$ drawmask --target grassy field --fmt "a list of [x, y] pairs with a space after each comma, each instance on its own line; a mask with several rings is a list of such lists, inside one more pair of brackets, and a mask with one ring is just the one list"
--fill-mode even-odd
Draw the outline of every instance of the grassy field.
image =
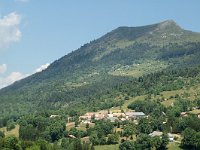
[[128, 99], [130, 100], [125, 101], [124, 106], [123, 104], [122, 109], [127, 110], [125, 109], [129, 109], [127, 108], [128, 106], [129, 105], [133, 102], [137, 100], [143, 100], [144, 99], [146, 95], [141, 95], [143, 96], [139, 96], [132, 98]]
[[67, 132], [68, 131], [72, 128], [75, 127], [75, 123], [73, 122], [69, 123], [67, 123], [66, 128]]
[[[180, 95], [184, 93], [184, 90], [177, 90], [175, 91], [167, 91], [163, 92], [159, 95], [158, 95], [155, 97], [154, 98], [152, 94], [152, 98], [155, 99], [161, 99], [163, 97], [165, 99], [167, 99], [161, 103], [167, 107], [171, 105], [175, 100], [174, 98], [169, 98], [172, 96], [176, 96], [174, 95], [178, 94]], [[126, 101], [125, 102], [122, 107], [122, 108], [124, 111], [128, 111], [128, 107], [127, 109], [128, 105], [129, 105], [133, 102], [137, 100], [144, 100], [147, 95], [140, 95], [142, 96], [137, 96]], [[121, 108], [117, 107], [114, 107], [110, 110], [115, 111], [113, 110], [118, 110]]]
[[[189, 101], [190, 100], [194, 100], [196, 98], [195, 94], [196, 95], [199, 89], [200, 88], [195, 87], [191, 87], [190, 89], [185, 89], [170, 91], [166, 91], [159, 93], [161, 94], [154, 97], [152, 94], [152, 98], [155, 99], [159, 99], [163, 98], [166, 100], [161, 103], [167, 107], [171, 106], [171, 105], [175, 100], [175, 98], [170, 98], [173, 97], [178, 94], [178, 95], [182, 96], [186, 92], [191, 94], [187, 97]], [[124, 105], [122, 107], [123, 110], [128, 110], [128, 105], [137, 100], [144, 100], [147, 95], [141, 95], [143, 96], [139, 96], [132, 98], [128, 99], [130, 100], [125, 101]], [[190, 113], [194, 113], [196, 114], [200, 113], [200, 109], [199, 111], [194, 111]], [[119, 109], [119, 107], [115, 107], [117, 108], [113, 108], [113, 110], [115, 109]], [[200, 85], [198, 86], [200, 87]]]
[[[78, 130], [86, 131], [86, 124], [82, 123], [80, 123], [78, 127], [76, 127]], [[72, 123], [67, 123], [66, 128], [67, 132], [68, 131], [72, 128], [75, 127], [75, 124], [74, 122], [70, 122]], [[89, 125], [90, 127], [94, 127], [95, 124], [94, 123], [90, 123]]]
[[127, 111], [129, 111], [128, 106], [128, 105], [137, 100], [143, 100], [144, 99], [146, 95], [141, 95], [143, 96], [137, 96], [133, 98], [129, 98], [131, 99], [124, 101], [126, 102], [122, 105], [121, 109], [119, 108], [121, 107], [114, 107], [110, 109], [112, 112], [119, 112], [119, 110], [124, 109], [122, 110]]
[[[95, 146], [95, 150], [118, 150], [119, 149], [119, 145], [118, 144], [116, 145], [105, 145]], [[179, 144], [177, 143], [169, 143], [168, 145], [168, 149], [171, 150], [182, 150], [179, 146]]]
[[182, 150], [179, 146], [179, 144], [177, 143], [169, 143], [168, 145], [168, 149], [171, 150]]
[[[77, 128], [77, 129], [82, 131], [86, 131], [86, 124], [84, 123], [80, 123], [80, 124]], [[90, 127], [94, 127], [95, 124], [94, 123], [90, 123], [89, 126]]]
[[116, 145], [105, 145], [95, 146], [95, 150], [118, 150], [119, 149], [119, 145], [118, 144]]
[[[187, 87], [182, 88], [184, 89], [169, 91], [164, 91], [160, 93], [161, 94], [154, 96], [155, 95], [151, 95], [151, 99], [155, 100], [159, 100], [159, 99], [163, 102], [161, 102], [164, 106], [168, 107], [170, 106], [175, 102], [176, 98], [175, 98], [177, 95], [185, 99], [192, 101], [196, 99], [200, 96], [200, 84], [196, 84], [195, 86]], [[114, 107], [110, 109], [113, 112], [123, 109], [125, 111], [130, 111], [127, 107], [133, 102], [137, 100], [143, 100], [148, 96], [146, 95], [140, 95], [142, 96], [130, 97], [129, 96], [129, 100], [126, 100], [120, 109], [120, 107]], [[190, 113], [199, 114], [200, 112], [200, 111], [195, 110]], [[122, 99], [125, 97], [121, 95], [120, 99]], [[116, 100], [119, 100], [117, 97]]]
[[[162, 98], [167, 99], [161, 103], [167, 107], [171, 105], [175, 100], [175, 98], [170, 98], [171, 96], [175, 96], [176, 94], [181, 95], [184, 93], [184, 90], [176, 90], [172, 91], [166, 91], [159, 93], [161, 94], [154, 97], [152, 94], [152, 98], [155, 99], [160, 99]], [[138, 96], [128, 99], [130, 100], [125, 101], [125, 102], [122, 107], [122, 108], [124, 111], [128, 111], [128, 107], [127, 109], [128, 105], [129, 105], [133, 102], [137, 100], [144, 100], [147, 95], [140, 95], [142, 96]], [[120, 110], [120, 108], [118, 107], [115, 107], [111, 108], [111, 111]], [[193, 95], [190, 96], [193, 97]]]
[[0, 131], [4, 132], [4, 133], [6, 137], [10, 136], [14, 136], [19, 137], [19, 125], [15, 125], [17, 126], [13, 129], [9, 131], [6, 130], [6, 127], [0, 128]]
[[198, 114], [200, 114], [200, 109], [196, 109], [189, 112], [189, 113], [197, 115]]
[[139, 77], [147, 73], [155, 72], [153, 71], [156, 70], [158, 71], [164, 69], [168, 66], [168, 64], [164, 64], [166, 63], [160, 61], [156, 61], [148, 60], [149, 61], [142, 62], [138, 64], [135, 64], [123, 66], [119, 66], [118, 68], [111, 71], [109, 73], [114, 76], [126, 76]]

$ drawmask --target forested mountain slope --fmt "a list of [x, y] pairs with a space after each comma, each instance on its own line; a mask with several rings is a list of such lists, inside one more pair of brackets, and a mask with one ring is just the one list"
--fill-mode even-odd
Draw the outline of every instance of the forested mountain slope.
[[172, 20], [168, 20], [160, 23], [139, 27], [120, 27], [108, 33], [100, 38], [85, 45], [52, 63], [47, 69], [17, 82], [12, 85], [0, 90], [0, 97], [2, 116], [9, 116], [15, 114], [25, 114], [29, 112], [33, 112], [40, 108], [51, 109], [57, 109], [64, 105], [68, 106], [70, 104], [95, 98], [99, 100], [99, 96], [107, 93], [115, 87], [128, 83], [135, 78], [137, 78], [147, 74], [157, 72], [162, 70], [188, 67], [192, 67], [200, 64], [200, 34], [190, 31], [185, 30], [180, 27]]

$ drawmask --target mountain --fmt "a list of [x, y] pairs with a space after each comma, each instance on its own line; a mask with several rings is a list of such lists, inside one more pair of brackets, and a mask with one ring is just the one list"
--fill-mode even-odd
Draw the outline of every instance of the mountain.
[[2, 116], [7, 116], [16, 114], [20, 115], [33, 112], [39, 109], [58, 109], [64, 106], [67, 107], [72, 104], [86, 101], [92, 99], [98, 100], [103, 98], [101, 96], [112, 91], [114, 87], [127, 83], [133, 79], [152, 73], [167, 69], [191, 67], [196, 66], [200, 64], [200, 34], [190, 31], [184, 30], [172, 20], [168, 20], [163, 22], [151, 25], [136, 27], [120, 27], [110, 32], [98, 39], [84, 45], [78, 49], [57, 60], [50, 65], [47, 69], [43, 71], [21, 80], [5, 88], [0, 90], [0, 99]]

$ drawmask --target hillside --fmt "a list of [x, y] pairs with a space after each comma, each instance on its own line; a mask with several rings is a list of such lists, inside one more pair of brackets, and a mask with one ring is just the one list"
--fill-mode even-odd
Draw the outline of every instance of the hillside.
[[160, 23], [139, 27], [120, 27], [110, 32], [98, 39], [82, 46], [77, 50], [55, 61], [45, 70], [17, 82], [12, 85], [0, 90], [1, 114], [1, 118], [13, 116], [18, 117], [21, 115], [34, 112], [45, 109], [57, 110], [63, 107], [65, 108], [71, 105], [82, 102], [92, 100], [96, 101], [104, 99], [103, 95], [106, 95], [110, 92], [115, 91], [115, 88], [128, 83], [134, 79], [151, 73], [178, 68], [194, 67], [200, 64], [200, 34], [190, 31], [184, 30], [173, 21], [171, 19]]

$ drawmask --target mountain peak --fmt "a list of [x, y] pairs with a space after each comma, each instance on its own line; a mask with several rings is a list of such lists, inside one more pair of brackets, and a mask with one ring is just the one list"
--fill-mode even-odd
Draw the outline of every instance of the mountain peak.
[[171, 29], [178, 30], [182, 30], [182, 28], [173, 20], [168, 20], [164, 21], [158, 24], [158, 29], [160, 30]]
[[166, 20], [160, 23], [162, 24], [175, 25], [176, 25], [176, 22], [174, 20], [171, 19], [167, 20]]
[[123, 26], [119, 27], [106, 35], [110, 40], [111, 36], [113, 39], [122, 39], [135, 40], [135, 39], [150, 33], [172, 33], [177, 34], [175, 33], [180, 33], [184, 30], [173, 20], [166, 20], [164, 21], [159, 23], [148, 25], [132, 27]]

